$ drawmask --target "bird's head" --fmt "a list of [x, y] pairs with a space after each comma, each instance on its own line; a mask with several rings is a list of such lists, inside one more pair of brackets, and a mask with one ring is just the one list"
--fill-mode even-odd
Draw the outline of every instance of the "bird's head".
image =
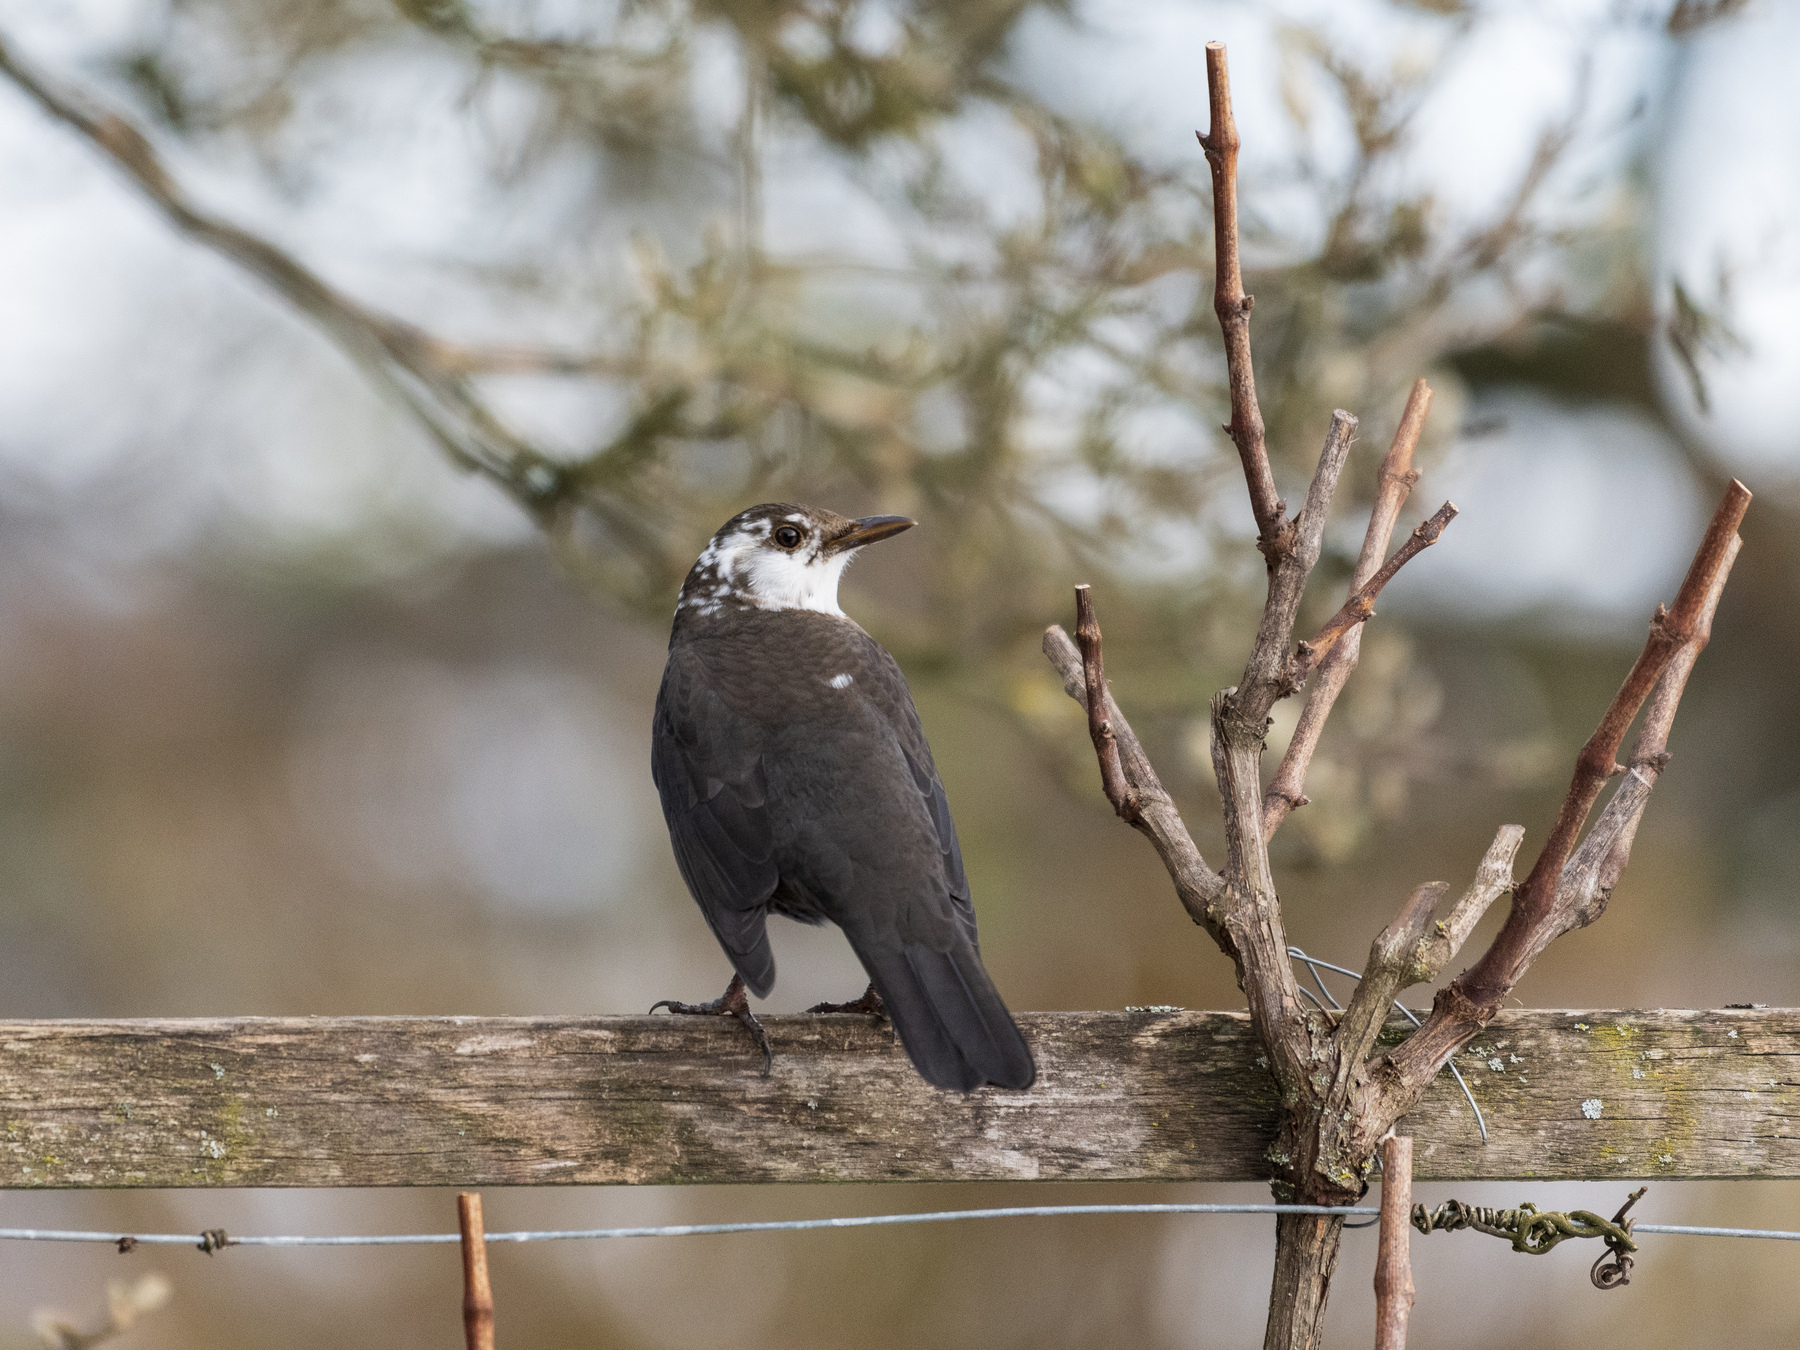
[[731, 608], [808, 610], [842, 616], [837, 597], [838, 581], [853, 555], [860, 547], [908, 529], [916, 522], [902, 516], [880, 516], [851, 519], [826, 510], [785, 503], [757, 505], [733, 517], [717, 531], [688, 574], [677, 605], [677, 614], [690, 613], [709, 617]]

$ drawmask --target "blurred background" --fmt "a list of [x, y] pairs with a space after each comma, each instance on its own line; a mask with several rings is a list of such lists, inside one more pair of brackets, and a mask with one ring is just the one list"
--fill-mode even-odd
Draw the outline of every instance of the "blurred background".
[[[1229, 965], [1183, 916], [1151, 851], [1106, 808], [1080, 718], [1037, 651], [1044, 624], [1071, 621], [1071, 584], [1094, 582], [1116, 691], [1209, 854], [1222, 848], [1205, 741], [1206, 699], [1239, 670], [1261, 601], [1213, 314], [1203, 42], [1227, 41], [1244, 150], [1241, 193], [1259, 383], [1280, 486], [1298, 495], [1334, 405], [1363, 421], [1303, 630], [1340, 602], [1379, 458], [1415, 376], [1438, 391], [1403, 529], [1450, 497], [1462, 516], [1389, 590], [1277, 858], [1293, 941], [1353, 966], [1406, 890], [1429, 876], [1461, 884], [1503, 820], [1541, 841], [1573, 760], [1733, 474], [1756, 490], [1743, 552], [1672, 739], [1675, 755], [1605, 921], [1557, 943], [1517, 991], [1534, 1006], [1641, 1007], [1800, 1002], [1800, 724], [1793, 673], [1800, 650], [1800, 84], [1800, 8], [1773, 0], [1275, 4], [852, 0], [7, 0], [0, 35], [16, 71], [132, 120], [195, 208], [245, 229], [323, 280], [306, 304], [180, 229], [90, 142], [0, 82], [0, 1017], [623, 1012], [718, 992], [727, 969], [674, 871], [648, 774], [648, 724], [676, 585], [713, 528], [744, 505], [777, 498], [922, 520], [849, 575], [845, 605], [906, 667], [958, 817], [991, 968], [1014, 1008], [1242, 1007]], [[818, 1235], [499, 1248], [493, 1256], [502, 1343], [538, 1346], [1242, 1346], [1260, 1337], [1273, 1232], [1259, 1219], [1127, 1218]], [[160, 1269], [175, 1292], [121, 1346], [455, 1345], [458, 1270], [444, 1251], [138, 1253], [15, 1244], [0, 1252], [0, 1348], [32, 1346], [35, 1309], [98, 1321], [107, 1278]], [[1793, 1344], [1800, 1330], [1788, 1244], [1657, 1240], [1624, 1292], [1596, 1294], [1575, 1252], [1531, 1263], [1470, 1235], [1417, 1241], [1416, 1346]], [[1263, 1187], [1047, 1186], [490, 1192], [490, 1228], [774, 1217], [1002, 1203], [1267, 1198]], [[453, 1227], [450, 1196], [433, 1191], [0, 1194], [0, 1224], [147, 1230], [410, 1231]], [[1654, 1220], [1800, 1228], [1800, 1183], [1659, 1183], [1641, 1209]], [[859, 993], [863, 979], [837, 935], [781, 924], [774, 1012]], [[1421, 1198], [1613, 1210], [1625, 1186], [1421, 1186]], [[1374, 1240], [1350, 1233], [1329, 1314], [1334, 1344], [1367, 1339]]]

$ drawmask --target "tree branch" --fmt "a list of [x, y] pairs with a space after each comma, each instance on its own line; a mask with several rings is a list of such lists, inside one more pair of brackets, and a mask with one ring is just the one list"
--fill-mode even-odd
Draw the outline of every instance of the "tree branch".
[[1419, 553], [1437, 542], [1444, 529], [1459, 512], [1453, 503], [1446, 502], [1434, 515], [1416, 527], [1408, 539], [1366, 584], [1352, 595], [1312, 641], [1301, 643], [1290, 666], [1288, 681], [1295, 690], [1301, 687], [1322, 659], [1330, 653], [1345, 636], [1374, 615], [1373, 605], [1380, 593], [1404, 565]]
[[1413, 1154], [1413, 1138], [1391, 1135], [1382, 1143], [1382, 1179], [1379, 1228], [1380, 1242], [1374, 1281], [1377, 1303], [1375, 1350], [1405, 1350], [1407, 1326], [1416, 1295], [1410, 1263], [1410, 1231]]
[[1403, 988], [1434, 980], [1461, 949], [1469, 934], [1494, 902], [1513, 888], [1512, 863], [1525, 835], [1523, 827], [1509, 823], [1501, 827], [1478, 866], [1474, 880], [1445, 917], [1434, 924], [1429, 933], [1417, 943]]
[[1349, 412], [1335, 410], [1303, 508], [1290, 529], [1287, 547], [1270, 571], [1268, 592], [1253, 649], [1243, 676], [1230, 698], [1233, 715], [1260, 729], [1274, 703], [1292, 691], [1286, 681], [1294, 625], [1306, 582], [1320, 555], [1329, 508], [1358, 423]]
[[1140, 813], [1138, 798], [1125, 779], [1116, 735], [1105, 710], [1110, 702], [1104, 670], [1101, 632], [1094, 612], [1090, 585], [1075, 586], [1077, 613], [1077, 638], [1081, 654], [1086, 709], [1090, 735], [1099, 763], [1103, 789], [1120, 817], [1133, 824]]
[[[1360, 656], [1360, 628], [1354, 628], [1323, 657], [1288, 748], [1264, 796], [1264, 838], [1269, 840], [1291, 812], [1308, 801], [1303, 792], [1306, 774], [1329, 715]], [[1434, 394], [1429, 385], [1422, 378], [1415, 382], [1396, 432], [1378, 470], [1376, 497], [1360, 555], [1347, 590], [1353, 596], [1374, 577], [1386, 553], [1400, 511], [1419, 475], [1410, 465]]]
[[1290, 532], [1289, 542], [1269, 572], [1269, 588], [1253, 651], [1240, 684], [1213, 697], [1211, 708], [1212, 754], [1228, 844], [1227, 887], [1219, 905], [1236, 953], [1239, 979], [1277, 1081], [1285, 1093], [1300, 1094], [1316, 1050], [1312, 1037], [1329, 1033], [1309, 1023], [1290, 960], [1280, 904], [1269, 863], [1261, 816], [1263, 794], [1260, 765], [1269, 709], [1285, 692], [1283, 681], [1295, 618], [1306, 580], [1319, 555], [1327, 513], [1356, 427], [1356, 419], [1342, 410], [1335, 412], [1303, 507]]
[[[1236, 958], [1235, 945], [1222, 924], [1217, 906], [1225, 888], [1224, 879], [1207, 865], [1127, 720], [1121, 713], [1102, 677], [1099, 683], [1104, 724], [1111, 729], [1111, 739], [1129, 792], [1136, 797], [1137, 811], [1128, 821], [1151, 841], [1176, 887], [1177, 897], [1194, 922], [1205, 928], [1226, 955]], [[1043, 651], [1060, 676], [1067, 694], [1084, 709], [1088, 708], [1087, 677], [1081, 652], [1060, 625], [1051, 625], [1044, 634]], [[1095, 640], [1098, 647], [1099, 633], [1095, 622]]]
[[509, 348], [483, 349], [447, 342], [348, 298], [280, 247], [199, 208], [170, 174], [147, 138], [124, 117], [73, 91], [60, 90], [18, 58], [0, 38], [0, 70], [44, 110], [98, 147], [140, 188], [178, 230], [249, 271], [314, 320], [352, 360], [409, 407], [452, 461], [495, 481], [530, 510], [540, 514], [561, 482], [561, 467], [507, 427], [469, 388], [460, 372], [486, 368], [549, 368], [556, 355]]
[[1233, 116], [1225, 45], [1212, 41], [1205, 48], [1210, 114], [1209, 133], [1199, 137], [1210, 167], [1213, 187], [1215, 250], [1215, 312], [1223, 332], [1231, 403], [1231, 421], [1226, 427], [1239, 453], [1259, 534], [1258, 545], [1272, 571], [1290, 544], [1292, 527], [1285, 519], [1285, 504], [1277, 495], [1265, 442], [1265, 429], [1256, 394], [1248, 321], [1254, 298], [1244, 292], [1239, 249], [1237, 210], [1237, 164], [1240, 142]]
[[[1710, 635], [1712, 619], [1741, 544], [1736, 533], [1752, 495], [1734, 479], [1713, 517], [1671, 611], [1658, 610], [1645, 650], [1582, 753], [1558, 826], [1578, 809], [1583, 818], [1594, 800], [1589, 788], [1594, 767], [1603, 756], [1610, 767], [1627, 727], [1646, 696], [1638, 690], [1646, 664], [1654, 663], [1655, 690], [1631, 758], [1631, 769], [1579, 851], [1547, 843], [1532, 872], [1535, 879], [1554, 857], [1556, 885], [1533, 898], [1524, 895], [1533, 878], [1520, 886], [1507, 922], [1480, 960], [1437, 995], [1427, 1021], [1379, 1067], [1380, 1101], [1355, 1131], [1353, 1146], [1368, 1147], [1419, 1098], [1445, 1062], [1496, 1015], [1501, 1001], [1533, 961], [1557, 936], [1597, 919], [1628, 859], [1630, 848], [1653, 786], [1667, 760], [1666, 742], [1685, 682]], [[1431, 972], [1454, 952], [1421, 948], [1421, 964]], [[1498, 837], [1488, 859], [1502, 846]]]
[[1644, 649], [1592, 735], [1578, 756], [1575, 774], [1550, 835], [1530, 874], [1518, 889], [1508, 921], [1480, 961], [1456, 981], [1460, 991], [1478, 1007], [1495, 1009], [1529, 964], [1537, 929], [1549, 916], [1563, 872], [1581, 828], [1606, 781], [1618, 770], [1616, 759], [1625, 734], [1650, 691], [1682, 646], [1698, 637], [1708, 596], [1736, 556], [1735, 537], [1752, 495], [1735, 479], [1728, 489], [1698, 549], [1672, 609], [1657, 608]]

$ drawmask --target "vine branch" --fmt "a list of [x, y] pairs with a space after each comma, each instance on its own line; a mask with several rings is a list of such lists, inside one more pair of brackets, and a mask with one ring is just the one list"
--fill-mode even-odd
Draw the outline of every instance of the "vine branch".
[[1232, 110], [1226, 52], [1223, 43], [1211, 42], [1205, 48], [1210, 117], [1208, 133], [1198, 136], [1211, 169], [1216, 257], [1214, 308], [1224, 336], [1232, 421], [1225, 427], [1239, 453], [1259, 534], [1258, 545], [1272, 571], [1290, 546], [1292, 526], [1285, 518], [1285, 504], [1277, 494], [1265, 442], [1265, 428], [1257, 398], [1249, 334], [1249, 316], [1255, 300], [1244, 291], [1238, 236], [1237, 167], [1240, 142]]
[[[1324, 654], [1288, 748], [1264, 796], [1264, 839], [1270, 839], [1292, 810], [1308, 803], [1303, 791], [1306, 775], [1326, 722], [1360, 655], [1360, 627], [1354, 627]], [[1434, 396], [1430, 387], [1422, 377], [1414, 383], [1398, 427], [1378, 471], [1376, 498], [1358, 561], [1350, 578], [1349, 593], [1353, 598], [1375, 575], [1388, 548], [1401, 509], [1419, 475], [1410, 465]]]

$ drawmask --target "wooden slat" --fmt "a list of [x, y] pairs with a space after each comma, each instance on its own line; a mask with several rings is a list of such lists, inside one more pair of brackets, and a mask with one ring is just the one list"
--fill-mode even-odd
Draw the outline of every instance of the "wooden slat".
[[[772, 1077], [762, 1078], [746, 1037], [731, 1023], [695, 1018], [327, 1018], [0, 1023], [0, 1185], [7, 1188], [584, 1184], [877, 1180], [1255, 1180], [1265, 1176], [1274, 1097], [1244, 1014], [1206, 1012], [1029, 1014], [1020, 1019], [1040, 1063], [1039, 1083], [1027, 1093], [987, 1090], [965, 1097], [925, 1087], [885, 1030], [853, 1017], [767, 1018], [778, 1053]], [[1486, 1114], [1491, 1138], [1482, 1145], [1470, 1109], [1446, 1074], [1401, 1131], [1415, 1136], [1418, 1178], [1800, 1177], [1800, 1009], [1747, 1011], [1509, 1011], [1458, 1060]]]

